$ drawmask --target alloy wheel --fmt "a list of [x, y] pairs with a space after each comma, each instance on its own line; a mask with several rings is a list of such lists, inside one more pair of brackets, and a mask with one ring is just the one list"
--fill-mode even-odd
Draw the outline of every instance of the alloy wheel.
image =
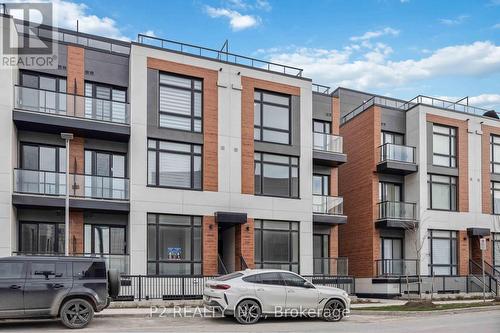
[[251, 300], [245, 300], [238, 305], [236, 311], [236, 318], [239, 323], [244, 324], [253, 324], [257, 322], [260, 318], [261, 314], [261, 310], [259, 305], [255, 301]]

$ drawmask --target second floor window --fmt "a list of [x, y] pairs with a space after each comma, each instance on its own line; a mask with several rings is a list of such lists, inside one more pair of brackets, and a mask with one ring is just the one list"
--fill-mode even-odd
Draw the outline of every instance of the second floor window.
[[493, 214], [500, 214], [500, 182], [491, 182], [491, 190], [492, 204], [492, 208]]
[[290, 104], [290, 96], [256, 90], [254, 93], [254, 140], [275, 143], [286, 144], [290, 144], [291, 123]]
[[127, 122], [126, 89], [101, 84], [86, 82], [85, 85], [85, 96], [90, 98], [85, 98], [85, 117], [93, 119], [123, 123]]
[[203, 85], [202, 80], [198, 79], [175, 75], [171, 74], [161, 73], [159, 79], [159, 127], [202, 133], [202, 89]]
[[65, 93], [67, 88], [65, 78], [46, 75], [33, 72], [22, 72], [20, 76], [20, 85], [16, 102], [18, 106], [31, 111], [58, 114], [66, 114], [66, 109], [67, 97]]
[[379, 182], [379, 201], [382, 202], [400, 202], [402, 199], [402, 188], [401, 184], [396, 183], [384, 182]]
[[492, 173], [496, 173], [500, 174], [500, 136], [492, 135], [490, 137], [490, 172]]
[[432, 136], [433, 144], [433, 155], [432, 164], [434, 165], [455, 168], [457, 167], [456, 162], [456, 128], [444, 126], [433, 124], [433, 132]]
[[329, 190], [330, 184], [330, 176], [326, 175], [317, 174], [313, 174], [313, 195], [326, 196], [328, 196], [330, 192]]
[[66, 168], [66, 149], [62, 147], [46, 145], [42, 145], [23, 143], [21, 146], [21, 157], [20, 164], [22, 169], [55, 172], [65, 172]]
[[438, 175], [428, 174], [428, 205], [429, 209], [457, 211], [457, 178], [455, 177]]
[[398, 133], [383, 131], [381, 133], [381, 145], [383, 145], [387, 143], [399, 145], [403, 145], [404, 143], [404, 135]]
[[153, 186], [159, 186], [177, 188], [202, 190], [202, 146], [200, 145], [154, 140], [148, 140], [148, 185]]
[[255, 194], [273, 196], [295, 198], [299, 198], [299, 164], [298, 157], [263, 153], [255, 153]]

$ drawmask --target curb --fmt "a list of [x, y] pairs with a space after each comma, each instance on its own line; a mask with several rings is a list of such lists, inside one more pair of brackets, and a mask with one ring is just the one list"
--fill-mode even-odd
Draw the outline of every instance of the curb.
[[365, 310], [351, 309], [350, 315], [374, 315], [397, 316], [403, 316], [407, 315], [414, 316], [425, 316], [432, 315], [449, 314], [469, 312], [470, 313], [476, 312], [480, 312], [485, 310], [489, 311], [500, 310], [500, 305], [496, 305], [494, 306], [481, 306], [464, 308], [452, 309], [439, 310], [429, 311], [395, 311], [373, 310]]

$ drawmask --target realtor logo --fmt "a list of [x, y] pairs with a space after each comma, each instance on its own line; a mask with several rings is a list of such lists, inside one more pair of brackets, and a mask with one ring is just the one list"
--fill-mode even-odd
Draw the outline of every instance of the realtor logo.
[[[57, 44], [52, 42], [52, 38], [53, 32], [51, 28], [53, 24], [53, 8], [52, 3], [9, 3], [3, 5], [4, 14], [11, 16], [13, 20], [4, 15], [2, 18], [2, 43], [1, 48], [2, 52], [1, 67], [11, 67], [18, 66], [22, 68], [55, 69], [58, 67], [56, 52]], [[40, 28], [44, 26], [48, 28]]]

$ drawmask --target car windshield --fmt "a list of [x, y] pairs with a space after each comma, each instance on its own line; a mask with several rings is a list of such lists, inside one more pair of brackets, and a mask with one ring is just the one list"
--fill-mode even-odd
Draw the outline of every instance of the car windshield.
[[243, 274], [239, 272], [234, 272], [236, 273], [232, 273], [215, 278], [215, 280], [220, 281], [226, 281], [239, 277], [243, 276]]

